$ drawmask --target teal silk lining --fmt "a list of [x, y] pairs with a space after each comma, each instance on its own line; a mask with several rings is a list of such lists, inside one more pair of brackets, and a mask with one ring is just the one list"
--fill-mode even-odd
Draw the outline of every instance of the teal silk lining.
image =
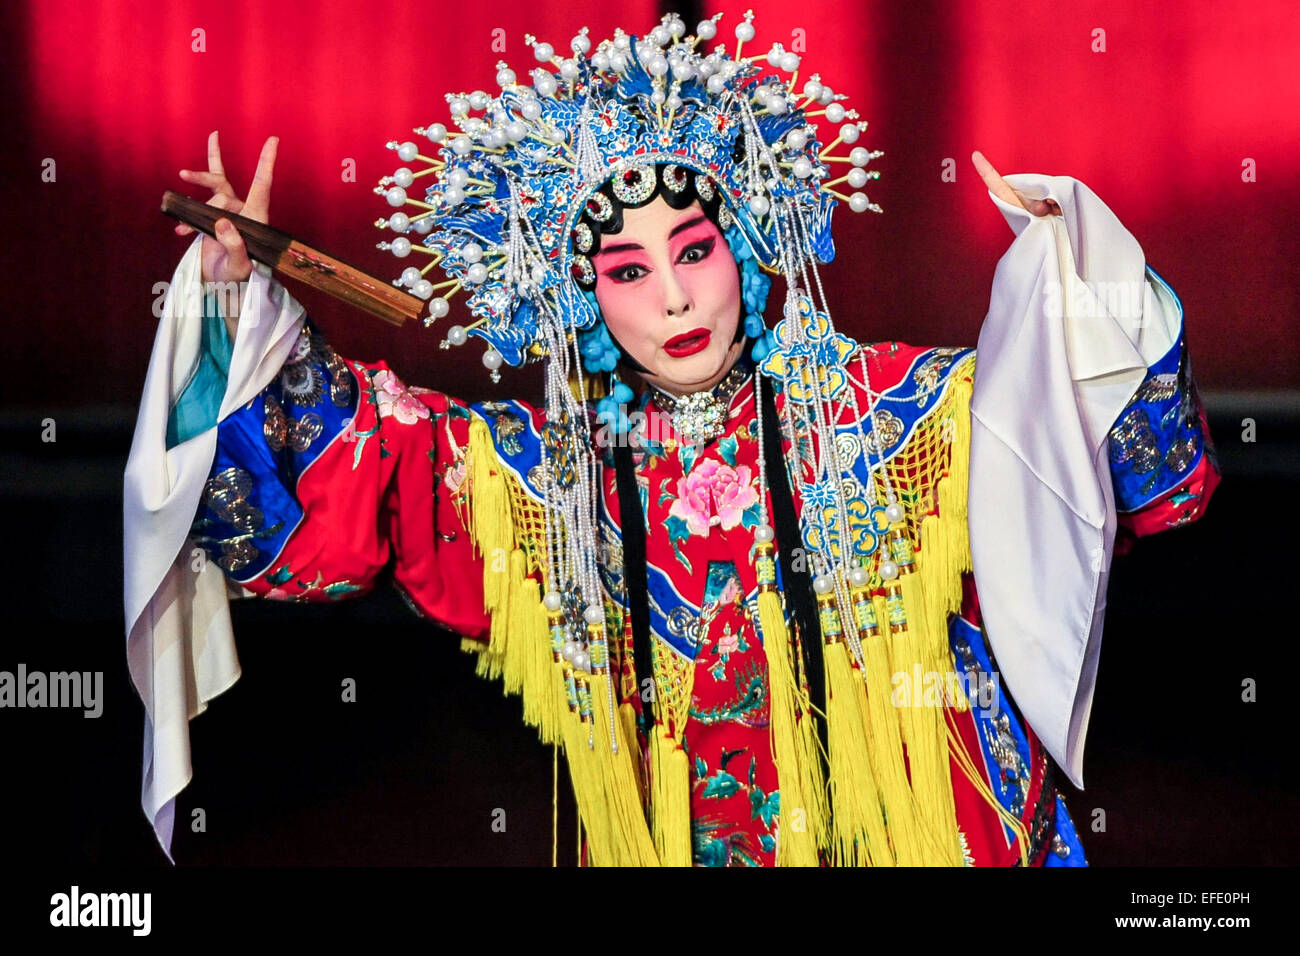
[[167, 429], [166, 446], [169, 450], [216, 425], [225, 391], [233, 348], [225, 321], [218, 312], [215, 294], [209, 293], [204, 296], [204, 309], [201, 344], [198, 363], [182, 393], [170, 411]]

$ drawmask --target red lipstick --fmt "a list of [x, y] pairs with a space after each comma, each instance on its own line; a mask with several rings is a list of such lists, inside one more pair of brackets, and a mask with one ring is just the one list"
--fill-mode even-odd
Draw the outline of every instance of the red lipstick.
[[674, 337], [664, 344], [664, 349], [671, 357], [685, 357], [696, 353], [706, 348], [711, 340], [711, 332], [702, 328], [698, 328]]

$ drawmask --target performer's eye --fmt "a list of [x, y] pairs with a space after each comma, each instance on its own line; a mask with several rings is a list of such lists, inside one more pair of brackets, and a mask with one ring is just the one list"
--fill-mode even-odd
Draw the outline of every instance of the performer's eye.
[[693, 243], [684, 250], [679, 261], [689, 264], [699, 262], [707, 258], [711, 253], [717, 240], [711, 238]]
[[642, 275], [648, 272], [642, 265], [636, 264], [630, 264], [610, 270], [605, 274], [618, 283], [632, 282], [642, 277]]

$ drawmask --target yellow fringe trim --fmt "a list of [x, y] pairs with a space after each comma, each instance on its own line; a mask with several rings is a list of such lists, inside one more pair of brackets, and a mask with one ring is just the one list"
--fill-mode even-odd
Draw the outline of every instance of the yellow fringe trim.
[[829, 810], [810, 703], [796, 679], [791, 657], [791, 642], [779, 596], [774, 590], [758, 594], [759, 621], [769, 674], [770, 730], [781, 798], [780, 825], [777, 840], [777, 866], [820, 866], [818, 848], [829, 846]]
[[[634, 730], [625, 714], [610, 711], [609, 674], [585, 674], [593, 711], [588, 722], [568, 707], [564, 666], [553, 661], [547, 613], [542, 605], [539, 583], [528, 575], [528, 549], [539, 547], [515, 519], [515, 506], [525, 494], [499, 460], [488, 424], [477, 416], [471, 420], [466, 458], [469, 531], [483, 560], [484, 606], [491, 619], [488, 644], [464, 640], [460, 648], [478, 654], [476, 673], [485, 678], [502, 678], [504, 693], [522, 696], [525, 722], [537, 728], [541, 741], [563, 746], [579, 811], [580, 829], [586, 831], [590, 864], [598, 866], [656, 866], [659, 860], [643, 810], [643, 785]], [[689, 841], [689, 811], [685, 833]]]
[[832, 815], [833, 863], [837, 866], [893, 866], [895, 862], [882, 810], [881, 798], [868, 754], [869, 727], [866, 692], [859, 669], [853, 664], [847, 644], [838, 642], [825, 646], [824, 657], [828, 695], [828, 733]]

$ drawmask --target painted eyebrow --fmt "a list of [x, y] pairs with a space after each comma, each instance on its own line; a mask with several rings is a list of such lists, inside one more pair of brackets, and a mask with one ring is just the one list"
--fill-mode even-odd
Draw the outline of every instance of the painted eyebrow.
[[[674, 227], [669, 234], [669, 240], [682, 232], [699, 224], [707, 219], [705, 215], [701, 213]], [[598, 254], [644, 249], [640, 244], [628, 242], [602, 248]]]

